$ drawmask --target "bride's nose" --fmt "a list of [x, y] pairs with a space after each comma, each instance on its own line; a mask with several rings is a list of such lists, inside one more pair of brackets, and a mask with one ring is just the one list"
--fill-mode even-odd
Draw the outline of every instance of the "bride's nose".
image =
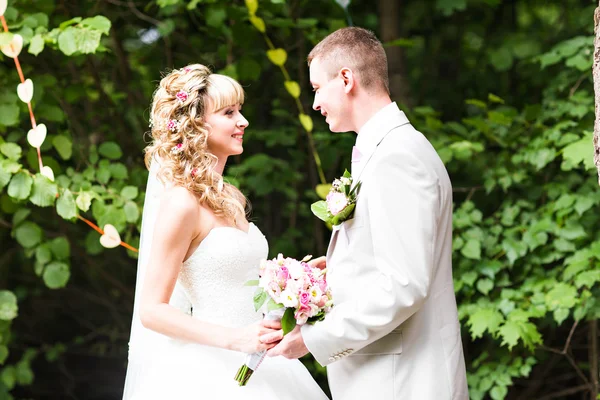
[[246, 128], [249, 124], [248, 120], [240, 113], [240, 118], [237, 123], [238, 126], [242, 128]]

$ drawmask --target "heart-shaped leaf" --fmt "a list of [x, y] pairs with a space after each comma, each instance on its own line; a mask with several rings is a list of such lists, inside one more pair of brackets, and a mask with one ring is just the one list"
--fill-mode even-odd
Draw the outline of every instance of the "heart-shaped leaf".
[[285, 81], [285, 85], [286, 89], [288, 92], [292, 97], [297, 98], [300, 96], [301, 90], [299, 84], [295, 81]]
[[48, 166], [43, 166], [40, 172], [40, 174], [46, 177], [51, 181], [54, 182], [54, 174], [52, 169]]
[[29, 103], [31, 100], [33, 95], [34, 89], [33, 83], [31, 79], [26, 79], [25, 82], [21, 83], [17, 86], [17, 92], [19, 99], [25, 103]]
[[264, 33], [266, 32], [266, 28], [265, 23], [263, 19], [254, 15], [251, 15], [249, 19], [252, 24], [259, 32]]
[[38, 125], [34, 128], [30, 130], [27, 135], [27, 139], [29, 143], [32, 147], [39, 148], [45, 140], [47, 133], [47, 129], [44, 123]]
[[277, 49], [267, 50], [267, 55], [270, 61], [274, 64], [278, 66], [283, 66], [285, 63], [287, 59], [287, 54], [285, 50], [281, 48]]
[[245, 0], [246, 7], [248, 8], [248, 11], [250, 15], [254, 15], [256, 12], [258, 8], [258, 1], [256, 0]]
[[114, 248], [120, 245], [121, 241], [120, 235], [114, 226], [109, 224], [106, 224], [103, 229], [104, 233], [100, 238], [100, 242], [103, 247], [108, 248]]
[[15, 34], [12, 39], [10, 43], [6, 45], [0, 47], [0, 51], [8, 57], [13, 58], [17, 57], [20, 53], [22, 49], [23, 45], [23, 38], [20, 34]]
[[311, 117], [305, 114], [300, 114], [299, 117], [300, 122], [304, 128], [307, 132], [312, 132], [313, 128], [313, 122]]
[[332, 184], [320, 184], [316, 186], [316, 192], [319, 197], [324, 200], [325, 200], [330, 191], [332, 187]]

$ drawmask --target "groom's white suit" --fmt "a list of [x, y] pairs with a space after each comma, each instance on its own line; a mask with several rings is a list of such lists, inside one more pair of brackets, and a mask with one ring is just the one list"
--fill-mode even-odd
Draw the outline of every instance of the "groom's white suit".
[[352, 162], [353, 182], [363, 181], [353, 218], [334, 228], [327, 254], [328, 279], [335, 305], [323, 322], [302, 326], [302, 336], [307, 347], [321, 365], [328, 365], [328, 378], [334, 400], [396, 399], [407, 400], [468, 400], [465, 366], [451, 270], [452, 232], [452, 188], [446, 169], [432, 146], [422, 134], [414, 129], [396, 103], [391, 103], [376, 114], [361, 129], [355, 143], [361, 158]]

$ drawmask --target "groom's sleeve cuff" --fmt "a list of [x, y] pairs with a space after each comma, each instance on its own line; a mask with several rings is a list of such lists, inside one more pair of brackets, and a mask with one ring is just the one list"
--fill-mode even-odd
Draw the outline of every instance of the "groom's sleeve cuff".
[[306, 324], [301, 327], [301, 332], [305, 345], [309, 351], [320, 365], [324, 367], [337, 360], [333, 355], [328, 354], [328, 352], [324, 345], [324, 341], [322, 337], [319, 337], [319, 331], [318, 326]]

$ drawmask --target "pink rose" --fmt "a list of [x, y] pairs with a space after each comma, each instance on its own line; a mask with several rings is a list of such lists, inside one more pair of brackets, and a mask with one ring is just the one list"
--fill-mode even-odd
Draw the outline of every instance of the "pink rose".
[[302, 292], [300, 295], [300, 301], [303, 306], [309, 305], [308, 304], [310, 300], [310, 294], [307, 292]]
[[348, 203], [348, 199], [347, 199], [345, 194], [340, 192], [329, 192], [326, 199], [327, 207], [330, 213], [334, 216], [338, 214], [346, 207]]
[[289, 271], [287, 267], [283, 266], [282, 266], [277, 273], [277, 280], [281, 283], [285, 284], [285, 283], [289, 278]]

